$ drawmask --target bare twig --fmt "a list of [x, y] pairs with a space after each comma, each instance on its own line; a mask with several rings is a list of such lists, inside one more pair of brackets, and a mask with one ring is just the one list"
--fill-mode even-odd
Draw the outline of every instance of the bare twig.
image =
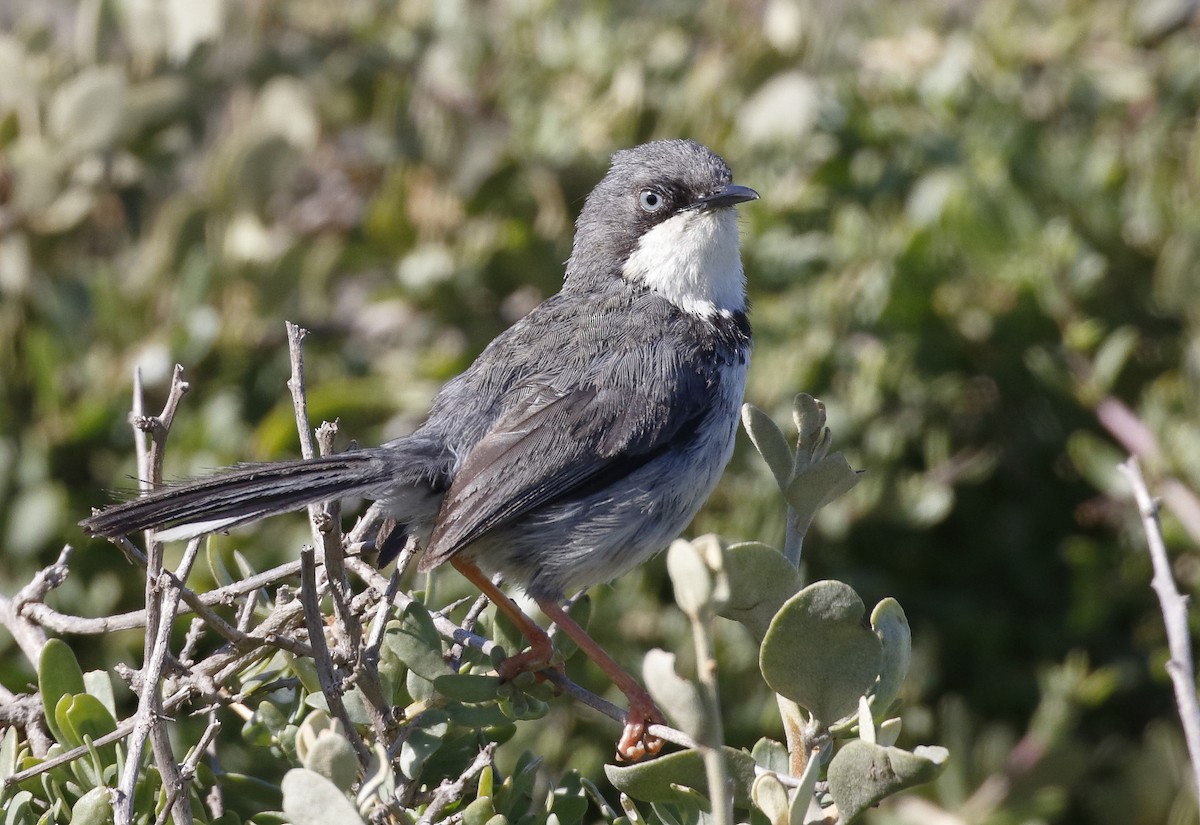
[[[380, 740], [385, 739], [390, 716], [376, 669], [362, 667], [362, 627], [357, 614], [352, 607], [352, 593], [345, 567], [343, 538], [340, 525], [340, 502], [333, 500], [323, 504], [309, 506], [309, 512], [315, 544], [319, 549], [333, 605], [334, 620], [331, 629], [337, 648], [347, 660], [358, 663], [354, 670], [354, 676], [365, 698], [373, 728]], [[294, 410], [303, 456], [310, 459], [314, 457], [314, 436], [308, 421], [302, 342], [307, 331], [289, 321], [286, 326], [288, 336], [291, 370], [288, 386], [292, 396]], [[322, 457], [333, 453], [337, 422], [323, 422], [315, 433], [315, 446]], [[362, 764], [366, 765], [369, 758], [368, 750], [360, 739], [361, 749], [356, 745]], [[313, 630], [312, 617], [306, 607], [311, 637]], [[336, 691], [340, 703], [340, 685]]]
[[[177, 689], [163, 700], [163, 712], [169, 713], [179, 708], [197, 694], [206, 695], [219, 704], [229, 704], [238, 697], [221, 696], [220, 684], [255, 661], [271, 655], [271, 647], [287, 647], [281, 644], [282, 634], [302, 621], [303, 607], [298, 600], [278, 608], [243, 640], [229, 644], [193, 667], [188, 678], [179, 680]], [[9, 787], [71, 762], [88, 754], [88, 746], [79, 746], [48, 759], [28, 769], [14, 773], [5, 779], [4, 786]], [[93, 745], [98, 748], [121, 740], [133, 733], [136, 717], [120, 722], [116, 730], [96, 739]], [[313, 655], [309, 652], [300, 655]]]
[[1151, 585], [1157, 595], [1163, 615], [1171, 658], [1165, 666], [1172, 682], [1193, 772], [1194, 790], [1200, 800], [1200, 704], [1198, 700], [1193, 657], [1191, 649], [1188, 615], [1188, 600], [1178, 591], [1171, 572], [1171, 564], [1162, 535], [1157, 502], [1150, 494], [1137, 458], [1133, 456], [1119, 467], [1130, 481], [1142, 520], [1154, 571]]
[[[36, 621], [39, 625], [58, 633], [85, 634], [101, 634], [146, 626], [146, 613], [144, 609], [108, 617], [86, 617], [74, 616], [58, 612], [39, 601], [22, 604], [22, 614]], [[196, 597], [194, 604], [209, 606], [232, 604], [236, 598], [278, 583], [284, 579], [298, 575], [300, 568], [299, 560], [295, 560], [216, 589], [198, 594], [185, 587], [181, 589], [187, 610], [181, 605], [180, 616], [193, 612], [189, 594]], [[232, 637], [222, 633], [229, 641], [240, 641], [245, 634], [241, 631]]]
[[29, 620], [25, 610], [28, 605], [40, 603], [50, 591], [61, 585], [68, 575], [68, 564], [73, 548], [66, 544], [55, 562], [37, 573], [30, 582], [19, 590], [10, 600], [0, 595], [0, 623], [8, 628], [29, 661], [36, 666], [47, 637], [43, 627]]
[[[134, 792], [141, 769], [142, 752], [148, 736], [152, 737], [156, 728], [165, 732], [160, 723], [165, 714], [160, 685], [164, 663], [169, 652], [170, 632], [179, 603], [178, 589], [164, 576], [156, 585], [161, 589], [160, 612], [156, 633], [141, 673], [141, 693], [124, 771], [115, 795], [114, 809], [115, 819], [118, 824], [132, 823], [135, 812], [133, 808]], [[156, 755], [156, 761], [167, 787], [182, 784], [179, 767], [170, 753], [168, 740], [166, 756]], [[176, 578], [185, 580], [196, 557], [201, 539], [197, 537], [189, 541]], [[190, 806], [177, 802], [172, 808], [177, 825], [191, 822]], [[172, 770], [164, 772], [164, 762], [169, 762]]]
[[[161, 777], [169, 787], [180, 783], [178, 764], [175, 762], [166, 730], [160, 723], [163, 713], [159, 681], [168, 650], [170, 626], [178, 608], [180, 588], [172, 584], [169, 577], [163, 575], [163, 545], [154, 538], [152, 529], [146, 532], [146, 631], [144, 649], [143, 684], [129, 757], [115, 796], [114, 812], [117, 825], [126, 825], [134, 820], [133, 797], [146, 737], [150, 738]], [[172, 377], [168, 398], [161, 413], [155, 417], [146, 414], [140, 370], [135, 370], [130, 424], [133, 428], [138, 465], [139, 484], [143, 492], [152, 491], [160, 485], [167, 438], [178, 406], [189, 386], [182, 378], [183, 368], [176, 364]], [[190, 807], [184, 799], [173, 806], [176, 825], [188, 825], [192, 821]], [[185, 552], [185, 569], [189, 569], [199, 546], [199, 539], [194, 539]]]
[[305, 547], [301, 552], [301, 598], [317, 675], [331, 715], [341, 721], [346, 730], [346, 735], [364, 767], [369, 763], [371, 754], [355, 727], [342, 700], [343, 686], [334, 668], [324, 636], [324, 624], [319, 602], [316, 580], [315, 553], [311, 547]]
[[[1098, 419], [1105, 428], [1133, 457], [1150, 462], [1152, 466], [1161, 462], [1162, 452], [1152, 430], [1132, 409], [1115, 397], [1108, 397], [1097, 403], [1095, 411]], [[1177, 479], [1165, 476], [1159, 483], [1160, 497], [1195, 542], [1200, 543], [1200, 497]]]
[[155, 825], [165, 825], [173, 809], [174, 803], [185, 793], [186, 783], [190, 782], [196, 771], [198, 763], [221, 728], [220, 722], [215, 717], [210, 719], [209, 723], [198, 742], [189, 752], [186, 758], [180, 765], [180, 776], [183, 784], [170, 787], [167, 801], [159, 815]]
[[417, 825], [429, 825], [437, 820], [449, 805], [461, 799], [467, 784], [480, 774], [492, 762], [497, 743], [491, 742], [481, 749], [471, 764], [454, 780], [444, 780], [434, 792]]

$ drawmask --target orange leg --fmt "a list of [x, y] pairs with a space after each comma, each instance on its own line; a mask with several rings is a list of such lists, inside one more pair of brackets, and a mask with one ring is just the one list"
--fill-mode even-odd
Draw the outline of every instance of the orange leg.
[[519, 654], [507, 657], [501, 664], [498, 674], [503, 680], [510, 680], [523, 672], [542, 670], [549, 666], [554, 652], [553, 644], [548, 635], [506, 595], [473, 563], [456, 556], [451, 558], [450, 563], [496, 605], [517, 627], [530, 644], [530, 649]]
[[[625, 695], [629, 703], [624, 730], [616, 748], [620, 756], [629, 761], [636, 761], [659, 752], [665, 742], [647, 732], [651, 724], [665, 724], [665, 719], [645, 689], [605, 651], [556, 602], [539, 599], [538, 604], [545, 614], [569, 636], [588, 657], [592, 659]], [[485, 595], [511, 620], [530, 643], [530, 649], [505, 659], [499, 669], [500, 678], [509, 680], [523, 672], [542, 670], [549, 666], [554, 652], [553, 644], [548, 635], [506, 595], [473, 563], [456, 556], [451, 558], [450, 563]]]
[[648, 729], [651, 724], [665, 724], [665, 719], [646, 690], [631, 676], [559, 605], [553, 601], [539, 599], [538, 604], [546, 615], [573, 640], [584, 653], [596, 663], [626, 697], [629, 703], [623, 734], [617, 744], [617, 752], [628, 761], [636, 762], [648, 755], [656, 755], [663, 748], [664, 740], [649, 734]]

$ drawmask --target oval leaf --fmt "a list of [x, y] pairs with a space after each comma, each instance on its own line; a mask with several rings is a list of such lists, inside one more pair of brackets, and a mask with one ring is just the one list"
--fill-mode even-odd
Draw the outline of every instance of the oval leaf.
[[281, 784], [283, 795], [283, 811], [294, 825], [325, 825], [332, 822], [341, 823], [363, 823], [362, 819], [354, 805], [339, 788], [323, 776], [310, 770], [301, 768], [288, 771]]
[[828, 769], [829, 788], [844, 822], [851, 823], [866, 810], [896, 792], [934, 779], [944, 768], [948, 753], [944, 748], [920, 748], [913, 752], [854, 740], [845, 745], [834, 757]]
[[752, 442], [769, 467], [780, 489], [785, 491], [792, 477], [794, 457], [786, 438], [778, 426], [765, 412], [750, 404], [744, 404], [742, 408], [742, 424]]
[[677, 539], [670, 546], [667, 553], [667, 567], [674, 589], [676, 601], [681, 609], [691, 617], [697, 616], [710, 604], [713, 588], [712, 574], [698, 549], [690, 542], [683, 539]]
[[101, 787], [94, 787], [80, 797], [72, 807], [71, 822], [75, 825], [104, 825], [113, 821], [113, 812], [108, 789]]
[[786, 602], [771, 622], [760, 651], [760, 667], [765, 680], [775, 692], [796, 702], [826, 725], [857, 711], [859, 697], [869, 690], [879, 674], [882, 655], [879, 639], [862, 624], [865, 607], [856, 592], [846, 584], [835, 581], [821, 581], [808, 586]]
[[413, 600], [406, 607], [398, 625], [392, 624], [385, 635], [385, 642], [405, 665], [418, 675], [430, 681], [452, 672], [444, 660], [440, 637], [425, 606]]
[[358, 777], [359, 765], [353, 746], [345, 736], [330, 729], [322, 730], [307, 750], [303, 758], [304, 767], [326, 778], [342, 791], [348, 791]]
[[774, 548], [756, 541], [731, 545], [725, 552], [725, 569], [728, 579], [729, 597], [719, 610], [719, 615], [744, 624], [760, 643], [764, 637], [771, 621], [782, 605], [800, 589], [802, 581], [798, 571]]
[[[697, 750], [688, 750], [659, 757], [649, 761], [625, 766], [605, 765], [606, 775], [614, 787], [634, 798], [653, 803], [668, 803], [678, 801], [678, 791], [672, 788], [673, 784], [695, 789], [706, 794], [707, 784], [702, 756]], [[755, 777], [755, 762], [747, 751], [724, 747], [723, 751], [733, 787], [735, 803], [741, 807], [749, 806], [751, 799], [751, 790]]]
[[[79, 694], [74, 696], [70, 704], [65, 709], [65, 720], [71, 736], [83, 742], [87, 736], [94, 741], [116, 730], [117, 726], [114, 718], [101, 700], [89, 694]], [[116, 764], [116, 743], [112, 743], [98, 749], [103, 765]]]
[[889, 597], [879, 602], [871, 614], [871, 624], [881, 644], [882, 658], [878, 680], [875, 687], [873, 712], [876, 719], [882, 719], [897, 698], [911, 663], [911, 631], [904, 611], [895, 599]]
[[44, 714], [52, 734], [56, 740], [63, 744], [68, 744], [64, 739], [64, 733], [55, 719], [55, 709], [62, 697], [86, 692], [84, 676], [76, 658], [67, 644], [60, 639], [51, 638], [43, 647], [39, 658], [38, 671], [38, 685], [43, 704]]
[[768, 773], [758, 776], [752, 787], [752, 795], [754, 803], [773, 825], [788, 825], [789, 819], [789, 803], [787, 790], [774, 774]]
[[501, 682], [500, 677], [483, 675], [449, 673], [436, 677], [433, 681], [434, 689], [444, 697], [461, 702], [484, 702], [496, 699]]

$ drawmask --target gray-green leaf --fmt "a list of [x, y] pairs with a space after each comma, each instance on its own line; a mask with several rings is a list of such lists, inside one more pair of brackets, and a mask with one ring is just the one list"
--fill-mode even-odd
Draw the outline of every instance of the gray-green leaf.
[[294, 825], [325, 825], [332, 822], [343, 824], [363, 822], [355, 806], [339, 788], [323, 776], [307, 769], [299, 768], [288, 771], [281, 784], [283, 795], [283, 811]]
[[763, 639], [772, 620], [782, 605], [800, 589], [801, 578], [798, 572], [777, 549], [755, 542], [748, 542], [730, 546], [725, 552], [725, 566], [729, 588], [729, 597], [719, 610], [719, 615], [743, 623], [759, 641]]
[[743, 426], [755, 447], [769, 467], [780, 489], [786, 490], [793, 474], [794, 457], [786, 438], [778, 426], [765, 412], [750, 404], [744, 404], [742, 408], [742, 418]]
[[[670, 803], [679, 801], [679, 793], [671, 785], [678, 785], [706, 792], [707, 784], [702, 756], [698, 751], [688, 750], [667, 755], [645, 762], [625, 766], [605, 765], [606, 775], [614, 787], [636, 799], [654, 803]], [[744, 807], [750, 804], [752, 787], [755, 776], [754, 761], [747, 751], [726, 747], [722, 749], [733, 785], [735, 804]]]
[[836, 803], [843, 822], [851, 823], [865, 811], [887, 797], [901, 790], [933, 780], [944, 767], [949, 753], [943, 748], [937, 747], [919, 748], [911, 752], [892, 747], [869, 744], [860, 740], [855, 740], [846, 744], [834, 757], [828, 769], [830, 791]]
[[760, 651], [760, 668], [767, 683], [775, 692], [796, 702], [827, 725], [857, 711], [859, 697], [868, 691], [878, 676], [882, 657], [879, 638], [862, 624], [865, 607], [856, 592], [846, 584], [835, 581], [821, 581], [808, 586], [787, 601], [771, 622]]
[[911, 631], [904, 611], [894, 598], [885, 598], [877, 604], [871, 615], [871, 624], [881, 644], [882, 657], [879, 676], [875, 687], [873, 713], [876, 719], [882, 719], [899, 694], [911, 662]]

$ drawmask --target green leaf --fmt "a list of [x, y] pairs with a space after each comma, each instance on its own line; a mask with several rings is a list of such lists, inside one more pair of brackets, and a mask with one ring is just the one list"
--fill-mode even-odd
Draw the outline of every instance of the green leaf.
[[122, 131], [124, 103], [127, 85], [124, 71], [120, 66], [87, 67], [60, 86], [51, 98], [47, 119], [48, 133], [63, 145], [71, 153], [102, 151], [113, 147]]
[[689, 616], [696, 617], [710, 606], [714, 583], [712, 573], [697, 548], [689, 540], [677, 539], [670, 546], [667, 553], [667, 567], [674, 589], [676, 601], [681, 609]]
[[[4, 825], [24, 825], [32, 819], [32, 813], [29, 806], [34, 797], [29, 790], [19, 790], [8, 799], [4, 807]], [[15, 731], [10, 727], [9, 732]]]
[[790, 761], [786, 746], [780, 742], [767, 738], [761, 738], [754, 744], [751, 753], [756, 763], [761, 769], [786, 774], [790, 771]]
[[[605, 765], [605, 774], [614, 787], [636, 799], [654, 803], [671, 803], [679, 801], [679, 793], [670, 786], [675, 784], [695, 789], [705, 794], [708, 788], [702, 756], [698, 751], [689, 750], [658, 757], [649, 761], [626, 766]], [[743, 808], [750, 804], [752, 786], [755, 778], [754, 759], [747, 751], [727, 747], [723, 748], [728, 770], [733, 783], [735, 803]]]
[[450, 673], [435, 677], [433, 681], [434, 688], [440, 694], [446, 698], [462, 702], [483, 702], [496, 699], [501, 680], [495, 676]]
[[320, 695], [322, 690], [320, 684], [320, 678], [317, 672], [315, 661], [309, 657], [288, 655], [288, 665], [308, 694], [313, 695]]
[[[65, 722], [71, 736], [83, 743], [87, 737], [94, 741], [116, 730], [117, 725], [113, 716], [99, 699], [89, 694], [83, 693], [74, 696], [65, 710]], [[97, 749], [104, 766], [116, 764], [116, 743], [112, 743]]]
[[450, 702], [445, 708], [448, 717], [454, 724], [473, 729], [481, 730], [509, 724], [511, 720], [496, 702], [474, 704], [468, 703]]
[[421, 714], [413, 729], [401, 747], [399, 766], [404, 775], [410, 779], [417, 779], [426, 760], [435, 753], [441, 745], [449, 727], [449, 716], [441, 710], [431, 710]]
[[742, 406], [742, 420], [743, 426], [755, 447], [767, 464], [781, 490], [786, 490], [793, 476], [794, 457], [786, 438], [776, 423], [763, 411], [747, 403]]
[[485, 825], [496, 814], [491, 797], [478, 797], [469, 804], [462, 812], [462, 825]]
[[767, 818], [772, 825], [788, 825], [789, 819], [789, 803], [787, 790], [775, 775], [771, 773], [758, 775], [752, 787], [752, 795], [754, 803]]
[[441, 641], [428, 610], [420, 602], [412, 601], [406, 607], [398, 623], [392, 623], [385, 635], [385, 642], [414, 673], [430, 681], [434, 680], [439, 676], [452, 673], [443, 656]]
[[83, 744], [82, 739], [77, 736], [66, 717], [66, 713], [73, 702], [75, 696], [69, 695], [63, 695], [59, 700], [54, 710], [55, 724], [63, 735], [60, 743], [69, 747], [76, 747]]
[[86, 693], [100, 700], [111, 716], [115, 718], [116, 714], [115, 699], [111, 678], [108, 672], [103, 670], [95, 670], [84, 673], [83, 677], [86, 689]]
[[346, 736], [331, 729], [325, 729], [320, 732], [303, 757], [303, 767], [326, 778], [342, 791], [349, 791], [358, 777], [359, 766], [355, 750]]
[[835, 581], [821, 581], [808, 586], [787, 601], [771, 622], [760, 651], [760, 669], [772, 690], [804, 707], [820, 721], [828, 725], [857, 711], [859, 697], [868, 691], [878, 676], [882, 657], [879, 638], [862, 624], [865, 608], [859, 596], [846, 584]]
[[835, 452], [800, 470], [784, 490], [785, 498], [795, 514], [795, 520], [802, 533], [806, 532], [815, 514], [821, 507], [850, 490], [857, 484], [861, 476], [852, 469], [842, 453]]
[[800, 589], [802, 581], [798, 572], [777, 549], [756, 542], [734, 544], [726, 549], [724, 567], [728, 577], [729, 595], [725, 603], [718, 608], [719, 615], [744, 624], [758, 641], [762, 641], [772, 620], [782, 605]]
[[16, 728], [9, 726], [0, 739], [0, 787], [3, 787], [5, 780], [17, 770], [17, 762], [20, 751], [20, 743], [17, 736]]
[[38, 685], [43, 704], [44, 713], [51, 733], [58, 742], [67, 744], [63, 737], [63, 732], [55, 718], [55, 709], [62, 698], [66, 696], [85, 693], [86, 688], [82, 671], [73, 653], [67, 644], [59, 639], [49, 639], [43, 647], [39, 658], [38, 671]]
[[283, 811], [294, 825], [324, 825], [335, 822], [341, 824], [364, 823], [355, 806], [339, 788], [323, 776], [307, 769], [299, 768], [288, 771], [281, 784], [283, 795]]
[[942, 747], [917, 748], [914, 752], [854, 740], [842, 747], [834, 757], [828, 769], [829, 788], [844, 822], [851, 823], [865, 811], [896, 792], [934, 779], [945, 768], [948, 752]]
[[572, 771], [564, 775], [552, 793], [549, 800], [551, 816], [556, 816], [561, 825], [577, 825], [582, 821], [588, 810], [589, 804], [586, 792], [577, 772]]
[[904, 611], [894, 598], [887, 598], [880, 601], [872, 612], [871, 625], [880, 642], [882, 655], [880, 670], [874, 693], [873, 713], [876, 719], [882, 719], [899, 694], [911, 662], [911, 631]]
[[113, 812], [108, 790], [103, 787], [94, 787], [78, 799], [72, 807], [71, 820], [72, 825], [102, 825], [113, 822]]

